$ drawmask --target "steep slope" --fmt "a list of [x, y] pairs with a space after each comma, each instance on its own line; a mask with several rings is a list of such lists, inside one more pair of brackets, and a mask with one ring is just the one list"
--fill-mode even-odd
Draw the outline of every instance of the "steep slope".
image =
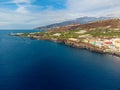
[[109, 20], [103, 20], [95, 22], [84, 24], [76, 26], [71, 27], [71, 29], [75, 29], [80, 28], [85, 29], [98, 28], [120, 28], [120, 19], [111, 19]]
[[111, 19], [107, 20], [102, 20], [95, 22], [93, 22], [85, 24], [73, 24], [65, 26], [57, 27], [49, 29], [48, 31], [54, 32], [59, 31], [71, 30], [82, 29], [90, 30], [98, 28], [109, 28], [116, 29], [120, 29], [120, 19]]
[[57, 23], [46, 26], [41, 27], [37, 27], [34, 29], [41, 29], [45, 30], [46, 29], [53, 28], [57, 27], [64, 26], [72, 24], [85, 24], [91, 22], [95, 22], [101, 20], [106, 20], [111, 18], [113, 17], [97, 17], [99, 18], [95, 17], [80, 17], [82, 18], [78, 18], [74, 20], [64, 21], [66, 22]]

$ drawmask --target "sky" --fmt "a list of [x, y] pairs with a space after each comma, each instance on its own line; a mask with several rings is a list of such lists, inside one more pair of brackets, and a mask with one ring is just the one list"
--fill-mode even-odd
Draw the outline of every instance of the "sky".
[[39, 26], [44, 26], [50, 24], [56, 23], [77, 18], [87, 16], [97, 17], [104, 16], [120, 16], [120, 0], [0, 0], [0, 29], [32, 29]]

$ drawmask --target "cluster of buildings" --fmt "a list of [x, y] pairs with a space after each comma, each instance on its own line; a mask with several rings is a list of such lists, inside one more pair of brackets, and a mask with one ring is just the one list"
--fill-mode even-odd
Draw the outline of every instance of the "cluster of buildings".
[[[85, 33], [88, 31], [82, 30], [81, 30], [74, 33], [79, 34], [81, 34], [77, 37], [79, 38], [67, 38], [68, 40], [79, 43], [80, 42], [82, 41], [83, 42], [87, 44], [88, 44], [101, 48], [101, 49], [106, 51], [107, 52], [116, 52], [120, 53], [120, 38], [112, 38], [104, 39], [106, 38], [101, 38], [97, 37], [99, 38], [94, 38], [92, 35], [88, 34]], [[59, 37], [63, 34], [60, 33], [56, 33], [52, 34], [52, 36]], [[33, 34], [32, 32], [31, 34]]]
[[[115, 52], [120, 53], [120, 38], [111, 38], [107, 39], [103, 38], [95, 38], [90, 35], [91, 34], [85, 34], [81, 35], [77, 38], [69, 38], [68, 40], [72, 41], [77, 42], [81, 41], [85, 43], [90, 44], [92, 45], [100, 48], [106, 52]], [[83, 33], [85, 33], [84, 31]]]
[[83, 42], [91, 44], [100, 48], [102, 48], [107, 52], [120, 52], [120, 38], [104, 39], [98, 38], [91, 38], [93, 39], [89, 38], [91, 39], [87, 38], [82, 40], [84, 41]]

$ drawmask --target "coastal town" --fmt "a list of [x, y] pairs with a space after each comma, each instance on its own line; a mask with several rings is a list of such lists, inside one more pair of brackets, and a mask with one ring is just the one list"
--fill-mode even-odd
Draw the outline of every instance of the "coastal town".
[[[111, 26], [111, 24], [101, 27], [96, 26], [98, 27], [87, 28], [87, 26], [88, 26], [90, 25], [86, 25], [86, 28], [83, 26], [82, 26], [78, 28], [78, 27], [73, 30], [68, 30], [68, 28], [70, 28], [70, 24], [68, 27], [66, 26], [65, 25], [64, 31], [60, 31], [59, 28], [64, 28], [62, 27], [57, 27], [57, 30], [55, 27], [53, 30], [42, 32], [26, 33], [19, 33], [12, 35], [15, 36], [19, 36], [33, 38], [40, 40], [48, 40], [56, 42], [63, 43], [67, 45], [79, 48], [83, 48], [88, 49], [92, 51], [95, 51], [103, 53], [112, 54], [119, 56], [120, 56], [120, 29], [119, 27], [115, 27]], [[71, 25], [72, 29], [74, 26], [75, 25]], [[67, 30], [65, 29], [67, 28]], [[81, 28], [82, 27], [84, 28]]]

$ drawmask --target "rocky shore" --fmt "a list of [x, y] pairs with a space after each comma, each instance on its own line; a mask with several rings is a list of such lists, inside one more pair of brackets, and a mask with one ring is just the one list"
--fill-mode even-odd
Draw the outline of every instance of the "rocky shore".
[[86, 49], [91, 51], [100, 53], [104, 54], [108, 54], [118, 56], [120, 57], [120, 19], [112, 19], [108, 20], [105, 20], [96, 22], [86, 23], [88, 24], [83, 24], [77, 25], [79, 24], [63, 26], [54, 28], [51, 28], [50, 30], [42, 32], [26, 33], [21, 33], [11, 34], [14, 36], [18, 36], [32, 38], [40, 40], [45, 40], [52, 41], [65, 44], [66, 45], [73, 47], [78, 48]]
[[32, 38], [40, 40], [45, 40], [55, 42], [64, 44], [71, 47], [83, 49], [89, 50], [89, 51], [98, 53], [103, 54], [107, 54], [120, 57], [120, 53], [116, 52], [106, 52], [105, 50], [90, 44], [82, 42], [77, 42], [65, 39], [53, 39], [38, 37], [40, 38], [30, 37]]
[[116, 56], [120, 57], [120, 53], [116, 52], [113, 52], [109, 53], [111, 52], [106, 52], [105, 50], [95, 46], [82, 42], [76, 43], [77, 42], [72, 42], [68, 40], [64, 41], [63, 43], [69, 46], [77, 48], [86, 49], [90, 51], [99, 53], [103, 54], [107, 54]]

